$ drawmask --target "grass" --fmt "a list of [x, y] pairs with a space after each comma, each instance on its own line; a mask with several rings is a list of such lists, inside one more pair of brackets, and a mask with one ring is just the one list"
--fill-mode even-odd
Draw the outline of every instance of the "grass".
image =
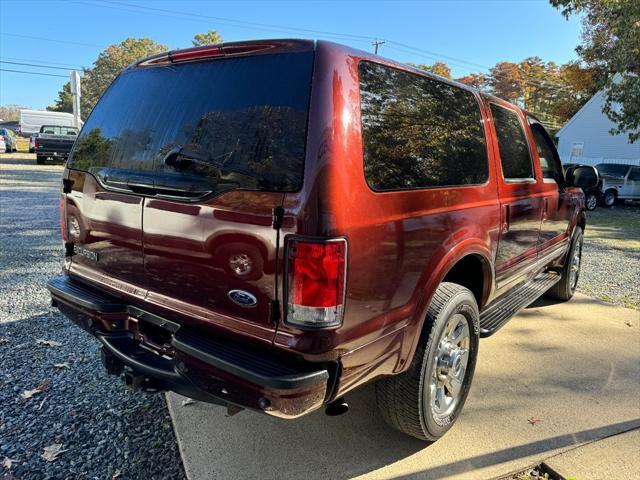
[[587, 226], [585, 234], [587, 239], [611, 246], [615, 246], [629, 249], [640, 252], [640, 207], [637, 202], [618, 205], [613, 208], [598, 208], [595, 210], [587, 213]]

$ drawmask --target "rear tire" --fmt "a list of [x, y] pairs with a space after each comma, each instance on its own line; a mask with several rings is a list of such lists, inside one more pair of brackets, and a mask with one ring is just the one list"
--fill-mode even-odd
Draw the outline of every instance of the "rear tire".
[[614, 189], [609, 189], [604, 193], [602, 201], [604, 206], [610, 208], [614, 206], [616, 204], [617, 200], [617, 191]]
[[380, 379], [376, 384], [377, 404], [386, 423], [400, 431], [421, 440], [435, 441], [444, 435], [453, 425], [461, 412], [469, 391], [476, 363], [478, 348], [479, 314], [475, 296], [466, 288], [453, 283], [443, 282], [437, 289], [429, 306], [423, 331], [409, 370], [400, 374]]
[[594, 211], [597, 206], [598, 201], [596, 196], [594, 193], [590, 193], [586, 195], [585, 200], [585, 208], [589, 211]]
[[562, 277], [560, 281], [553, 286], [547, 293], [548, 296], [563, 301], [567, 301], [571, 299], [575, 292], [579, 278], [581, 263], [583, 240], [583, 232], [581, 227], [576, 227], [574, 233], [565, 264], [560, 271]]
[[45, 163], [46, 157], [41, 155], [37, 155], [36, 157], [36, 161], [38, 165], [41, 165]]

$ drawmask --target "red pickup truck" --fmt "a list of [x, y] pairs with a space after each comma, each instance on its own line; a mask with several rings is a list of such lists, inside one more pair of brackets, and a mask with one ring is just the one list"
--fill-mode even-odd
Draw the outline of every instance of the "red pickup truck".
[[155, 55], [127, 67], [104, 94], [79, 134], [64, 172], [60, 204], [65, 253], [63, 274], [47, 283], [54, 303], [65, 315], [100, 339], [106, 371], [123, 377], [128, 385], [152, 392], [168, 389], [234, 409], [245, 408], [284, 418], [294, 418], [323, 407], [333, 415], [347, 410], [344, 394], [374, 380], [383, 419], [406, 434], [435, 441], [454, 424], [469, 392], [481, 338], [493, 334], [521, 309], [546, 292], [562, 301], [572, 297], [578, 280], [585, 221], [583, 188], [597, 183], [597, 172], [590, 167], [575, 167], [564, 173], [550, 136], [534, 116], [502, 100], [420, 70], [333, 43], [296, 40], [265, 40], [198, 47]]

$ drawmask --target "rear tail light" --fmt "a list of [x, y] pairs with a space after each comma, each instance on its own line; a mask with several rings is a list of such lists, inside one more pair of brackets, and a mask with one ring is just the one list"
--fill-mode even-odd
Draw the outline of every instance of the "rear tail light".
[[290, 238], [287, 243], [287, 301], [286, 322], [293, 325], [309, 328], [318, 328], [338, 326], [342, 323], [344, 309], [346, 277], [346, 260], [347, 244], [345, 239], [331, 239], [313, 240]]
[[64, 243], [68, 241], [67, 229], [66, 208], [65, 209], [66, 200], [64, 195], [61, 195], [59, 203], [60, 215], [60, 224], [62, 239]]
[[38, 138], [36, 137], [34, 140], [34, 144], [35, 148], [39, 148], [40, 146], [40, 142]]

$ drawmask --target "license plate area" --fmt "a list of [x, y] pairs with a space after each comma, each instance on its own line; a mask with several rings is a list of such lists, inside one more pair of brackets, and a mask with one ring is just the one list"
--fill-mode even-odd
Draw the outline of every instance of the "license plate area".
[[139, 309], [130, 307], [129, 329], [133, 334], [135, 340], [146, 347], [159, 353], [164, 356], [173, 357], [175, 352], [172, 343], [174, 335], [180, 327], [178, 324]]

